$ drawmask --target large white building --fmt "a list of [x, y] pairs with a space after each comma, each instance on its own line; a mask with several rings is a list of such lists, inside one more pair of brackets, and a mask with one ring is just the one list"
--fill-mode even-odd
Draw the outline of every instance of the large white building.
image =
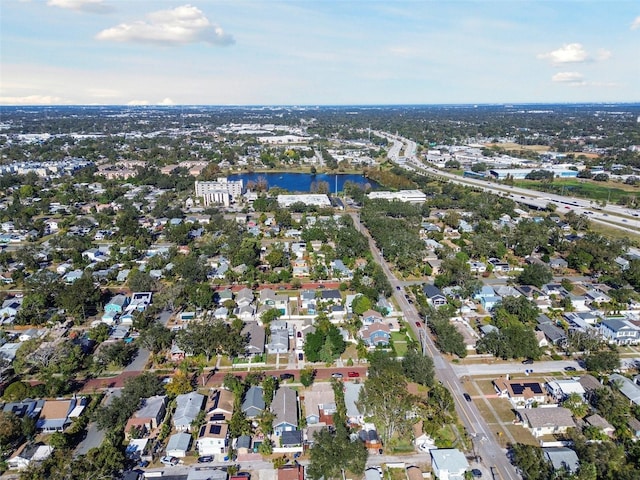
[[413, 203], [424, 203], [426, 200], [426, 195], [419, 190], [402, 190], [397, 192], [385, 191], [373, 191], [368, 194], [368, 198], [373, 199], [385, 199], [391, 201], [396, 200], [404, 202]]
[[220, 204], [227, 206], [239, 199], [242, 194], [243, 184], [243, 180], [230, 181], [225, 176], [214, 181], [195, 181], [195, 197], [203, 197], [205, 206], [216, 204]]
[[312, 205], [320, 207], [330, 207], [331, 205], [330, 200], [326, 194], [302, 194], [300, 195], [278, 195], [277, 199], [278, 205], [282, 208], [287, 208], [296, 203], [302, 203], [306, 205]]

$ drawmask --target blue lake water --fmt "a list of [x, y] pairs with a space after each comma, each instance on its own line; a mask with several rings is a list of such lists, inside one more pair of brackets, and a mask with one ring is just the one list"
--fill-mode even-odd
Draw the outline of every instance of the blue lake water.
[[243, 185], [246, 186], [248, 181], [252, 181], [257, 182], [259, 178], [264, 178], [267, 182], [268, 188], [277, 187], [293, 192], [310, 192], [312, 183], [321, 181], [329, 183], [329, 189], [331, 193], [342, 191], [345, 182], [348, 181], [364, 186], [369, 185], [373, 191], [380, 186], [374, 181], [370, 180], [359, 174], [324, 174], [290, 173], [260, 173], [249, 173], [229, 175], [227, 179], [236, 181], [243, 180]]

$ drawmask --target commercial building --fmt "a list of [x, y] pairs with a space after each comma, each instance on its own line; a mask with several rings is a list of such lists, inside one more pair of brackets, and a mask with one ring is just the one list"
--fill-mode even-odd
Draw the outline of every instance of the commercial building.
[[326, 194], [302, 194], [300, 195], [278, 195], [277, 200], [279, 207], [283, 208], [287, 208], [296, 203], [302, 203], [308, 206], [327, 207], [331, 207], [331, 202]]
[[427, 197], [424, 193], [419, 190], [402, 190], [397, 192], [385, 191], [376, 191], [368, 193], [368, 198], [373, 199], [385, 199], [391, 201], [396, 200], [409, 203], [413, 203], [417, 204], [424, 203]]

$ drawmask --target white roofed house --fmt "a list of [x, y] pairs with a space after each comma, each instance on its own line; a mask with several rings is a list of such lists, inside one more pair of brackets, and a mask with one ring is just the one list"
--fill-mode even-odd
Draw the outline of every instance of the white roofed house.
[[17, 449], [7, 461], [7, 465], [9, 468], [21, 470], [28, 468], [32, 464], [45, 460], [50, 456], [53, 451], [53, 447], [41, 443], [33, 444], [29, 444], [25, 443]]
[[463, 453], [457, 449], [430, 449], [433, 473], [441, 480], [464, 480], [465, 476], [465, 473], [469, 467], [468, 461]]
[[176, 409], [173, 416], [173, 422], [176, 429], [181, 432], [190, 432], [192, 423], [198, 416], [203, 406], [205, 400], [205, 396], [196, 392], [191, 392], [187, 394], [178, 395], [176, 398]]
[[552, 396], [556, 401], [561, 402], [568, 398], [572, 394], [577, 394], [584, 399], [585, 389], [578, 380], [570, 379], [559, 379], [557, 380], [546, 382], [546, 388], [550, 396]]
[[180, 432], [175, 434], [170, 437], [166, 447], [166, 455], [181, 458], [186, 457], [188, 451], [191, 446], [192, 440], [192, 435], [188, 433], [184, 432]]

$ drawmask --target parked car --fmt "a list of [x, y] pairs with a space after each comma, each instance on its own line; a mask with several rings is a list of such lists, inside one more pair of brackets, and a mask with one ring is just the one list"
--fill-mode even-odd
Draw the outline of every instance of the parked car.
[[165, 465], [175, 466], [179, 463], [179, 459], [177, 457], [169, 456], [165, 456], [160, 459], [161, 463]]
[[360, 376], [358, 372], [353, 371], [349, 371], [348, 373], [348, 377], [355, 378], [353, 377], [358, 377]]
[[472, 400], [471, 396], [467, 393], [462, 394], [467, 402], [471, 402]]
[[421, 328], [422, 328], [422, 326], [420, 322], [415, 322], [416, 327]]
[[298, 353], [298, 360], [303, 360], [303, 353]]
[[565, 371], [569, 371], [572, 372], [576, 371], [576, 368], [572, 366], [568, 366], [564, 368]]
[[526, 360], [522, 361], [522, 364], [529, 365], [534, 363], [535, 362], [531, 359], [524, 359]]
[[213, 462], [213, 456], [207, 455], [209, 456], [202, 456], [198, 458], [197, 462], [200, 463], [208, 463]]
[[343, 374], [339, 372], [335, 372], [331, 374], [331, 377], [334, 378], [343, 378]]
[[482, 473], [481, 470], [477, 469], [473, 469], [472, 468], [471, 473], [474, 478], [478, 478], [482, 477]]
[[283, 380], [289, 380], [294, 379], [294, 375], [289, 373], [282, 373], [284, 374], [280, 374], [280, 379]]

